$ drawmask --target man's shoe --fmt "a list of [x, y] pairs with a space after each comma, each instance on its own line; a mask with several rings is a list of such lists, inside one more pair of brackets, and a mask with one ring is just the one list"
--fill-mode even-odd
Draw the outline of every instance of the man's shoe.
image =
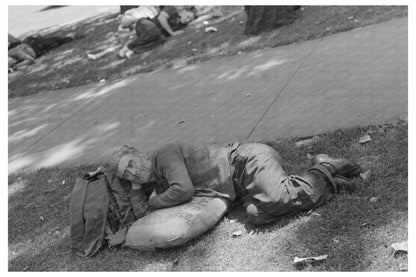
[[362, 169], [359, 165], [344, 158], [332, 158], [325, 154], [318, 154], [313, 158], [312, 162], [315, 166], [315, 164], [321, 164], [326, 167], [332, 176], [341, 176], [347, 178], [358, 177], [362, 170]]

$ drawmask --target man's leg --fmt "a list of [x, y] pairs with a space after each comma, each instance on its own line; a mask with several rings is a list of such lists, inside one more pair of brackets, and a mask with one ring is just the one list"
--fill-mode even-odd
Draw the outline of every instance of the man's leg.
[[[318, 162], [304, 174], [300, 176], [292, 175], [288, 176], [283, 169], [280, 163], [280, 157], [276, 151], [266, 145], [258, 144], [248, 144], [243, 146], [237, 153], [236, 164], [244, 160], [244, 169], [242, 173], [240, 185], [243, 191], [242, 199], [246, 210], [249, 222], [253, 224], [258, 225], [274, 221], [280, 216], [316, 208], [329, 200], [339, 187], [348, 189], [352, 187], [348, 180], [344, 177], [355, 177], [361, 169], [359, 166], [345, 159], [318, 159]], [[338, 176], [340, 172], [343, 176]]]
[[[314, 166], [301, 176], [292, 175], [288, 176], [279, 182], [270, 182], [266, 185], [269, 186], [268, 193], [268, 201], [263, 201], [258, 197], [249, 194], [243, 199], [247, 214], [247, 218], [248, 222], [255, 225], [259, 225], [275, 221], [282, 215], [290, 214], [309, 210], [320, 206], [330, 200], [335, 192], [334, 185], [326, 175], [331, 174], [324, 168]], [[267, 174], [267, 172], [260, 171], [257, 175], [262, 174]]]

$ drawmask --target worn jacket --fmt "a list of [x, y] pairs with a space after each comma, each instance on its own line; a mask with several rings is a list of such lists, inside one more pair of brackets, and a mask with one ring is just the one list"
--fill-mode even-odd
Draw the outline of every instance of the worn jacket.
[[177, 205], [191, 200], [193, 195], [208, 195], [227, 198], [232, 202], [236, 197], [232, 179], [233, 171], [230, 161], [230, 151], [231, 147], [225, 147], [214, 145], [205, 145], [195, 146], [182, 143], [169, 143], [153, 153], [153, 170], [157, 183], [167, 190], [150, 199], [149, 204], [151, 208], [158, 209]]

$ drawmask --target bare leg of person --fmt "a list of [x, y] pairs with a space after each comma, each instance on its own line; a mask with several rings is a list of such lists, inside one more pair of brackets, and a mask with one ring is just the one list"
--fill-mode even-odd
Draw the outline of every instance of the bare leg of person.
[[100, 58], [110, 53], [115, 51], [116, 49], [120, 47], [121, 46], [112, 46], [96, 54], [87, 54], [88, 59], [91, 60], [95, 60]]

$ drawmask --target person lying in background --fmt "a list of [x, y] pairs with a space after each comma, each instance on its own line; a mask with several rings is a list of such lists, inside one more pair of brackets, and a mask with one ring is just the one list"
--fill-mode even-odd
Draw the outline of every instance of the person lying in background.
[[62, 45], [70, 42], [76, 39], [83, 37], [83, 35], [76, 35], [75, 33], [71, 33], [66, 36], [30, 36], [24, 39], [21, 43], [14, 47], [8, 50], [8, 54], [9, 60], [8, 62], [9, 72], [12, 72], [16, 70], [25, 68], [29, 65], [33, 64], [37, 58], [46, 53], [52, 50], [57, 48]]
[[129, 58], [135, 53], [139, 54], [152, 49], [166, 41], [166, 38], [179, 35], [183, 33], [186, 26], [209, 19], [221, 16], [221, 13], [217, 11], [198, 16], [198, 11], [192, 6], [184, 8], [179, 10], [172, 6], [159, 6], [159, 13], [153, 18], [146, 17], [138, 19], [134, 24], [133, 21], [135, 20], [130, 17], [126, 17], [121, 27], [127, 26], [132, 27], [135, 23], [135, 28], [136, 38], [123, 46], [121, 45], [113, 44], [108, 48], [96, 54], [88, 54], [89, 59], [94, 60], [102, 57], [114, 51], [120, 47], [119, 56], [122, 58], [126, 57]]

